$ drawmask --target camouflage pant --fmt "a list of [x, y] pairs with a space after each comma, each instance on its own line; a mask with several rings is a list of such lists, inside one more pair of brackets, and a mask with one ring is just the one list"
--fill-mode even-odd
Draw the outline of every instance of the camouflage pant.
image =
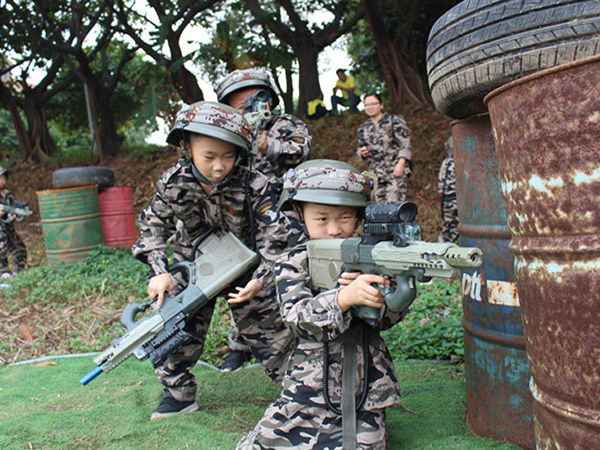
[[[278, 307], [272, 308], [273, 304], [276, 300], [274, 287], [262, 289], [252, 301], [237, 305], [231, 305], [231, 312], [239, 328], [241, 336], [263, 368], [269, 377], [276, 381], [281, 381], [286, 370], [289, 356], [295, 345], [296, 339], [292, 332], [286, 327], [281, 318]], [[171, 393], [175, 399], [182, 401], [190, 401], [195, 398], [197, 387], [194, 376], [190, 371], [197, 362], [201, 355], [215, 305], [214, 299], [187, 322], [186, 331], [194, 336], [195, 342], [183, 347], [169, 357], [155, 372], [160, 381]]]
[[407, 183], [408, 178], [406, 168], [404, 175], [399, 178], [391, 178], [389, 181], [387, 180], [380, 181], [378, 186], [374, 193], [375, 203], [380, 204], [394, 203], [404, 201], [406, 197]]
[[457, 229], [459, 222], [458, 216], [457, 201], [456, 194], [455, 196], [443, 198], [441, 205], [441, 211], [443, 223], [441, 232], [438, 237], [438, 242], [456, 242], [459, 236], [458, 229]]
[[27, 260], [27, 254], [26, 247], [16, 232], [13, 224], [0, 222], [0, 273], [9, 272], [9, 264], [8, 260], [9, 254], [12, 254], [14, 259], [14, 271], [19, 271], [25, 268]]
[[[262, 418], [255, 428], [247, 434], [238, 442], [236, 450], [268, 450], [292, 448], [300, 450], [323, 449], [331, 450], [342, 449], [342, 417], [334, 414], [324, 408], [317, 408], [280, 399], [269, 406]], [[386, 449], [386, 440], [385, 409], [367, 411], [363, 410], [357, 411], [357, 441], [359, 449], [382, 450]]]

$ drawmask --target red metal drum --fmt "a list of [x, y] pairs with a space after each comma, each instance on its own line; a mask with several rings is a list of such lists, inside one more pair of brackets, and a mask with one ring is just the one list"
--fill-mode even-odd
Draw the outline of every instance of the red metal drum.
[[483, 263], [479, 268], [462, 270], [462, 291], [463, 315], [467, 409], [466, 421], [473, 434], [514, 443], [523, 448], [531, 449], [535, 448], [533, 428], [533, 403], [529, 388], [530, 372], [526, 350], [518, 292], [514, 271], [514, 257], [508, 248], [511, 236], [508, 227], [489, 115], [483, 114], [452, 123], [459, 218], [460, 245], [480, 247], [483, 252]]
[[524, 329], [532, 376], [530, 387], [534, 398], [535, 443], [539, 449], [600, 449], [600, 207], [600, 57], [597, 56], [545, 70], [510, 83], [490, 93], [486, 98], [491, 118], [509, 227], [512, 235], [510, 247], [516, 258], [515, 270], [524, 322]]
[[136, 227], [136, 222], [133, 207], [133, 189], [130, 187], [110, 187], [100, 191], [98, 197], [105, 245], [109, 247], [114, 247], [129, 248], [136, 242], [139, 233]]

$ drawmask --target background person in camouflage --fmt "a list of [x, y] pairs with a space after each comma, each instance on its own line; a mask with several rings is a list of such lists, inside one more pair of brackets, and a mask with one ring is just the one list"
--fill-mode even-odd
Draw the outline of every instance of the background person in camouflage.
[[[0, 241], [0, 277], [7, 277], [11, 275], [9, 268], [9, 255], [12, 254], [13, 258], [13, 274], [25, 268], [27, 260], [27, 251], [25, 245], [17, 233], [14, 226], [14, 220], [7, 214], [0, 210]], [[8, 172], [6, 168], [0, 167], [0, 203], [7, 205], [13, 205], [16, 199], [14, 195], [6, 186], [8, 178]]]
[[[258, 131], [258, 153], [252, 163], [252, 168], [276, 180], [279, 194], [280, 190], [280, 178], [283, 173], [308, 159], [311, 141], [311, 134], [307, 125], [296, 117], [290, 114], [284, 114], [274, 113], [270, 121], [264, 126], [264, 130]], [[274, 85], [267, 70], [263, 68], [253, 68], [231, 72], [214, 87], [218, 100], [231, 106], [240, 112], [245, 113], [244, 106], [250, 96], [262, 90], [268, 93], [268, 101], [265, 106], [269, 111], [273, 111], [279, 104], [278, 90]], [[249, 348], [241, 336], [233, 318], [228, 343], [231, 350], [221, 367], [222, 371], [230, 371], [237, 370], [250, 356]]]
[[454, 154], [452, 136], [445, 141], [444, 146], [447, 155], [441, 165], [439, 170], [437, 190], [441, 197], [441, 213], [443, 222], [441, 231], [438, 237], [438, 242], [455, 242], [459, 239], [458, 226], [459, 222], [457, 205], [456, 182], [454, 166]]
[[[192, 253], [194, 241], [214, 226], [220, 233], [231, 231], [250, 247], [254, 247], [262, 257], [261, 264], [254, 272], [250, 281], [243, 287], [237, 287], [229, 298], [243, 300], [244, 304], [232, 305], [232, 312], [249, 346], [268, 374], [274, 379], [280, 377], [295, 339], [282, 322], [278, 309], [268, 306], [276, 303], [272, 266], [278, 254], [302, 235], [299, 223], [275, 211], [277, 198], [270, 182], [260, 173], [248, 170], [244, 165], [250, 143], [250, 129], [240, 113], [226, 105], [209, 102], [199, 102], [183, 108], [178, 114], [176, 123], [166, 139], [171, 145], [181, 145], [184, 158], [164, 173], [158, 182], [156, 195], [149, 206], [142, 212], [140, 219], [141, 236], [132, 249], [135, 256], [150, 265], [152, 276], [149, 281], [148, 292], [151, 299], [157, 297], [157, 307], [161, 305], [165, 292], [172, 294], [186, 283], [179, 275], [174, 277], [168, 271], [167, 247], [172, 247], [174, 261], [194, 259]], [[151, 415], [151, 419], [198, 410], [195, 398], [197, 386], [191, 370], [200, 356], [215, 304], [213, 300], [188, 321], [186, 329], [197, 341], [183, 347], [168, 358], [155, 372], [165, 388], [163, 400]]]
[[[281, 396], [269, 406], [259, 423], [237, 445], [237, 450], [290, 448], [299, 449], [384, 449], [386, 445], [385, 409], [400, 402], [399, 388], [392, 360], [379, 331], [395, 325], [404, 316], [389, 311], [381, 294], [371, 283], [390, 283], [385, 278], [374, 274], [344, 273], [339, 280], [340, 288], [325, 292], [314, 292], [310, 289], [306, 244], [302, 243], [286, 252], [276, 265], [277, 292], [284, 320], [300, 338], [284, 378]], [[310, 239], [346, 238], [352, 236], [369, 200], [373, 180], [350, 165], [339, 161], [312, 160], [285, 174], [283, 193], [279, 203], [281, 208], [294, 208], [303, 222]], [[380, 318], [372, 328], [353, 314], [352, 305], [367, 305], [381, 308]], [[366, 366], [369, 370], [366, 381], [364, 377]], [[356, 398], [356, 407], [351, 403]]]
[[364, 101], [365, 111], [369, 119], [360, 126], [357, 132], [357, 153], [362, 159], [366, 160], [370, 171], [376, 174], [379, 184], [374, 195], [376, 203], [381, 204], [405, 201], [407, 188], [407, 180], [411, 173], [410, 162], [411, 157], [410, 132], [403, 117], [383, 112], [383, 104], [378, 94], [373, 93], [365, 96]]

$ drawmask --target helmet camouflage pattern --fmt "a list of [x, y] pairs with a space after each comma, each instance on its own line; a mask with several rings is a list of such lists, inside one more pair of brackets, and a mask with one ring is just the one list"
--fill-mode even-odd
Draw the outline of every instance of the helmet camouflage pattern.
[[290, 209], [292, 201], [301, 201], [336, 206], [343, 206], [366, 207], [369, 202], [371, 193], [375, 186], [376, 180], [374, 175], [366, 172], [361, 173], [353, 166], [341, 161], [321, 159], [306, 161], [283, 175], [283, 190], [278, 205], [278, 209]]
[[172, 145], [179, 146], [180, 142], [184, 139], [184, 131], [192, 132], [202, 135], [213, 137], [233, 144], [248, 152], [251, 142], [251, 131], [244, 117], [236, 110], [227, 105], [214, 102], [201, 101], [190, 105], [185, 105], [177, 114], [175, 125], [170, 132], [167, 138], [167, 142]]
[[270, 73], [264, 68], [249, 68], [251, 69], [237, 70], [232, 72], [227, 75], [214, 86], [218, 101], [227, 103], [227, 96], [237, 90], [248, 87], [265, 87], [271, 91], [271, 99], [270, 106], [273, 110], [279, 103], [279, 94], [277, 89], [271, 81]]

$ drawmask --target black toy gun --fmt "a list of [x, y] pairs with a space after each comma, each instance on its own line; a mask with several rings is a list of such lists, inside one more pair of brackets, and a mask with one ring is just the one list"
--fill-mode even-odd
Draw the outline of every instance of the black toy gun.
[[[15, 200], [13, 205], [8, 205], [0, 203], [0, 210], [6, 214], [4, 215], [12, 216], [18, 222], [23, 222], [24, 218], [32, 215], [33, 213], [29, 208], [27, 202], [23, 201]], [[11, 219], [3, 216], [0, 219], [2, 222], [7, 223], [11, 222]]]
[[[378, 274], [388, 278], [393, 282], [388, 286], [378, 287], [384, 295], [387, 307], [397, 313], [406, 310], [416, 297], [416, 288], [415, 279], [421, 282], [430, 281], [432, 277], [450, 278], [459, 276], [461, 268], [479, 267], [482, 262], [482, 251], [475, 247], [460, 247], [452, 243], [433, 243], [422, 241], [420, 226], [413, 223], [418, 211], [417, 206], [411, 202], [367, 206], [365, 213], [366, 219], [363, 236], [343, 239], [310, 240], [307, 245], [311, 283], [314, 290], [329, 290], [338, 287], [337, 281], [342, 272], [360, 271], [366, 274]], [[372, 323], [379, 318], [380, 310], [372, 307], [361, 305], [354, 307], [354, 314], [368, 322]]]
[[246, 247], [234, 234], [228, 233], [221, 238], [213, 234], [204, 239], [199, 247], [203, 253], [192, 262], [179, 262], [170, 267], [171, 271], [182, 269], [188, 272], [189, 284], [185, 289], [175, 296], [165, 295], [161, 308], [136, 322], [135, 318], [137, 314], [145, 311], [154, 302], [144, 303], [133, 302], [127, 305], [121, 316], [121, 322], [126, 330], [126, 335], [113, 341], [112, 345], [97, 356], [94, 360], [97, 367], [79, 380], [84, 386], [103, 372], [109, 372], [133, 354], [141, 360], [149, 357], [155, 368], [175, 351], [190, 342], [192, 337], [184, 330], [187, 318], [193, 315], [211, 300], [237, 280], [255, 268], [259, 261], [259, 255]]
[[258, 141], [257, 136], [259, 130], [264, 130], [266, 126], [271, 119], [274, 113], [267, 109], [270, 101], [271, 95], [267, 90], [261, 89], [248, 97], [243, 106], [243, 113], [244, 117], [250, 126], [254, 128], [253, 136], [252, 155], [258, 155]]

